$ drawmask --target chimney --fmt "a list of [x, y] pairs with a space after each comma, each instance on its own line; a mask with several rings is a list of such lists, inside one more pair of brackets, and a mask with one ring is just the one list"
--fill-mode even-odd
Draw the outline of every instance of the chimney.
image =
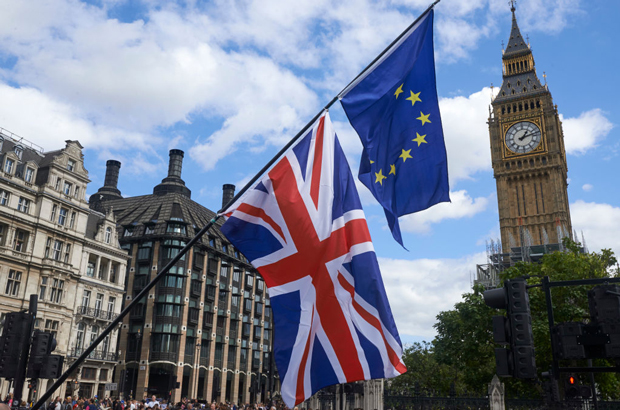
[[108, 160], [106, 163], [106, 171], [104, 183], [104, 187], [110, 188], [117, 189], [117, 186], [121, 164], [121, 162], [114, 160]]
[[162, 182], [153, 189], [153, 193], [157, 195], [164, 195], [170, 193], [179, 193], [191, 198], [191, 191], [185, 186], [185, 182], [181, 178], [184, 153], [182, 150], [174, 149], [169, 151], [169, 158], [168, 176], [162, 180]]
[[90, 196], [89, 201], [89, 207], [92, 209], [103, 212], [103, 208], [100, 203], [107, 200], [121, 199], [122, 197], [120, 190], [117, 187], [121, 164], [122, 163], [116, 160], [108, 160], [106, 163], [106, 170], [104, 184], [96, 193]]
[[183, 158], [185, 153], [181, 150], [176, 149], [172, 149], [169, 153], [170, 158], [169, 163], [168, 174], [168, 178], [181, 178]]
[[231, 184], [224, 184], [222, 190], [223, 188], [222, 204], [222, 208], [229, 204], [230, 201], [234, 198], [235, 192], [235, 185]]

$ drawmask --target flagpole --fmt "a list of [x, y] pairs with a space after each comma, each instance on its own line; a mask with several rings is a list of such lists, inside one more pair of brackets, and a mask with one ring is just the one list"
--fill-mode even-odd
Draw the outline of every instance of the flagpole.
[[108, 334], [112, 331], [143, 297], [147, 296], [149, 291], [158, 283], [160, 279], [168, 273], [171, 267], [175, 265], [200, 239], [217, 221], [227, 209], [239, 199], [303, 134], [316, 122], [319, 117], [333, 105], [350, 86], [362, 76], [396, 44], [400, 41], [415, 24], [431, 9], [441, 0], [435, 0], [430, 6], [393, 41], [338, 94], [318, 113], [258, 172], [227, 204], [218, 211], [216, 217], [212, 218], [179, 252], [138, 294], [121, 312], [110, 324], [73, 363], [39, 399], [33, 406], [31, 410], [37, 410], [44, 404], [69, 376], [77, 368]]

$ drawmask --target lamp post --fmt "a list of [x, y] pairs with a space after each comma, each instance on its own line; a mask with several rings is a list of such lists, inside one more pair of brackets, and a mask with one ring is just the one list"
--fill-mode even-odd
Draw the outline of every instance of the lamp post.
[[198, 392], [199, 378], [200, 364], [201, 344], [199, 343], [197, 344], [196, 345], [196, 356], [195, 363], [196, 363], [194, 371], [195, 383], [194, 393], [196, 397], [192, 397], [197, 400]]
[[133, 373], [133, 381], [130, 395], [132, 399], [135, 399], [133, 392], [133, 389], [135, 385], [136, 393], [136, 397], [137, 395], [137, 375], [139, 368], [140, 358], [141, 348], [140, 344], [141, 336], [141, 329], [138, 329], [138, 331], [135, 336], [136, 342], [137, 362], [137, 366]]

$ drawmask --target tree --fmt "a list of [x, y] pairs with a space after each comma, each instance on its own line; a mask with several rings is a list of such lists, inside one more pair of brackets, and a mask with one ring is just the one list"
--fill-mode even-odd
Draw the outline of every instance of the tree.
[[431, 344], [427, 342], [422, 342], [407, 346], [404, 350], [403, 358], [408, 370], [406, 373], [390, 381], [389, 389], [393, 392], [405, 395], [415, 395], [420, 394], [426, 396], [447, 396], [450, 391], [450, 386], [454, 378], [453, 368], [445, 364], [438, 363]]
[[[405, 350], [405, 362], [433, 364], [447, 374], [450, 382], [456, 381], [457, 394], [469, 393], [486, 394], [486, 387], [495, 373], [494, 345], [492, 331], [492, 317], [499, 312], [485, 305], [482, 296], [484, 289], [476, 285], [471, 292], [463, 295], [462, 301], [456, 304], [453, 310], [441, 312], [434, 326], [438, 333], [431, 345], [417, 345]], [[501, 280], [526, 276], [530, 285], [540, 284], [543, 276], [549, 276], [551, 281], [560, 281], [593, 278], [615, 277], [619, 275], [618, 263], [612, 251], [606, 249], [598, 253], [584, 253], [578, 244], [566, 239], [563, 245], [567, 251], [544, 255], [540, 263], [519, 263], [504, 272]], [[548, 371], [552, 361], [550, 336], [545, 297], [541, 288], [529, 288], [529, 293], [538, 372]], [[591, 286], [553, 288], [552, 295], [555, 321], [582, 321], [589, 318], [587, 292]], [[504, 378], [507, 396], [514, 397], [527, 395], [534, 397], [541, 394], [541, 386], [535, 382]], [[616, 373], [602, 373], [595, 376], [600, 392], [604, 398], [613, 399], [620, 397], [620, 379]], [[422, 380], [422, 376], [414, 372], [413, 376], [402, 375], [393, 382], [407, 385]], [[432, 390], [445, 392], [445, 383], [428, 377], [425, 382]]]

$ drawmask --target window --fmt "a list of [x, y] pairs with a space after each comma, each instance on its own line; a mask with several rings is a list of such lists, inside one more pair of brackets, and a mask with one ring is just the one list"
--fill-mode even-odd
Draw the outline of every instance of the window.
[[78, 186], [76, 186], [74, 192], [74, 196], [76, 199], [80, 199], [80, 187]]
[[4, 190], [0, 190], [0, 205], [4, 205], [7, 206], [9, 202], [9, 192], [8, 192]]
[[27, 246], [29, 234], [28, 232], [20, 229], [16, 229], [14, 241], [13, 245], [13, 249], [18, 252], [25, 252]]
[[70, 256], [71, 244], [66, 244], [65, 248], [64, 259], [63, 257], [63, 262], [68, 264], [70, 260]]
[[88, 307], [90, 303], [91, 291], [87, 290], [83, 290], [82, 306]]
[[96, 376], [97, 368], [95, 368], [83, 367], [81, 371], [81, 378], [87, 380], [95, 380]]
[[39, 296], [39, 300], [45, 300], [46, 294], [47, 289], [48, 279], [47, 277], [42, 277], [41, 279], [40, 292]]
[[116, 283], [116, 276], [117, 268], [118, 268], [117, 264], [112, 264], [111, 268], [110, 269], [109, 281], [112, 283]]
[[54, 241], [52, 257], [55, 260], [60, 261], [62, 252], [63, 242], [59, 241], [60, 240], [56, 240]]
[[57, 177], [55, 186], [55, 190], [59, 191], [60, 189], [61, 182], [61, 178]]
[[76, 342], [75, 346], [76, 350], [80, 350], [83, 347], [84, 343], [84, 337], [86, 326], [83, 322], [80, 322], [77, 327], [77, 331]]
[[51, 246], [51, 242], [52, 240], [49, 236], [46, 242], [45, 254], [45, 258], [49, 258], [50, 254]]
[[72, 212], [71, 214], [69, 226], [71, 228], [73, 228], [75, 223], [76, 216], [76, 212]]
[[14, 151], [16, 155], [17, 155], [19, 159], [22, 159], [23, 147], [19, 145], [17, 145], [14, 147]]
[[95, 273], [95, 263], [89, 261], [87, 265], [87, 268], [86, 273], [88, 277], [94, 277]]
[[154, 225], [146, 225], [145, 228], [145, 232], [144, 232], [146, 235], [155, 233], [154, 232]]
[[63, 225], [65, 225], [68, 213], [68, 210], [65, 208], [61, 208], [59, 213], [58, 224], [65, 226]]
[[133, 236], [133, 232], [134, 228], [133, 226], [131, 227], [126, 227], [125, 229], [124, 236], [127, 237]]
[[30, 200], [26, 199], [27, 198], [20, 197], [19, 199], [18, 206], [17, 210], [26, 213], [28, 213], [29, 208], [30, 204]]
[[75, 165], [75, 161], [71, 159], [69, 159], [67, 163], [67, 170], [72, 171], [74, 170]]
[[64, 281], [62, 280], [57, 279], [53, 279], [51, 288], [50, 297], [50, 302], [60, 304], [62, 301], [63, 291], [64, 285]]
[[5, 162], [4, 171], [5, 173], [12, 174], [14, 165], [14, 161], [11, 159], [7, 158]]
[[58, 207], [56, 204], [53, 204], [51, 214], [50, 219], [52, 222], [56, 220], [56, 216]]
[[45, 332], [49, 332], [52, 333], [53, 337], [57, 339], [57, 334], [59, 327], [59, 321], [58, 321], [47, 319], [45, 323]]
[[34, 169], [27, 166], [24, 177], [25, 182], [32, 183], [34, 178]]
[[112, 229], [109, 227], [107, 227], [105, 231], [104, 238], [105, 243], [108, 244], [110, 243], [111, 239]]
[[70, 195], [71, 193], [72, 188], [72, 184], [69, 182], [65, 181], [64, 184], [63, 193], [66, 195]]
[[7, 236], [8, 230], [8, 225], [2, 224], [0, 224], [0, 245], [4, 245], [5, 239], [6, 234]]
[[104, 294], [98, 293], [96, 297], [95, 306], [96, 314], [98, 314], [98, 312], [102, 310]]
[[5, 291], [5, 294], [11, 296], [18, 296], [19, 292], [21, 281], [22, 272], [11, 269], [8, 276], [7, 283]]
[[138, 249], [137, 258], [139, 260], [150, 260], [151, 256], [151, 249], [153, 245], [152, 242], [143, 242]]
[[166, 232], [169, 233], [186, 234], [186, 229], [185, 225], [177, 223], [168, 223]]
[[91, 338], [90, 343], [91, 345], [98, 336], [99, 328], [99, 327], [95, 325], [94, 325], [92, 326], [91, 327]]
[[115, 308], [116, 298], [112, 297], [110, 297], [108, 301], [108, 312], [110, 313], [114, 313]]

